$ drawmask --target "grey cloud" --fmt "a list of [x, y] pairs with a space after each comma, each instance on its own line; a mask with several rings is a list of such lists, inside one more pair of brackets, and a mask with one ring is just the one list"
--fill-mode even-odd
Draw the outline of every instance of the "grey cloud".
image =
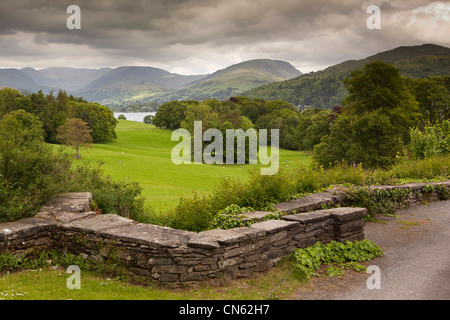
[[[206, 66], [225, 66], [229, 63], [248, 58], [263, 58], [285, 59], [296, 65], [324, 66], [352, 58], [357, 58], [408, 43], [413, 45], [414, 37], [407, 28], [384, 29], [373, 32], [364, 27], [367, 17], [365, 10], [372, 1], [356, 0], [330, 1], [320, 0], [171, 0], [134, 1], [120, 0], [65, 0], [61, 1], [39, 0], [17, 0], [0, 2], [0, 66], [16, 61], [11, 56], [15, 49], [19, 56], [31, 57], [48, 55], [46, 60], [38, 59], [43, 64], [63, 61], [67, 56], [67, 63], [83, 63], [91, 67], [116, 66], [127, 62], [170, 67], [195, 60], [200, 66], [189, 65], [190, 70], [204, 73]], [[431, 3], [423, 0], [393, 0], [379, 3], [384, 18]], [[66, 8], [73, 3], [81, 7], [82, 29], [74, 31], [66, 29]], [[31, 34], [26, 38], [29, 43], [23, 43], [24, 34]], [[3, 49], [7, 38], [8, 50]]]

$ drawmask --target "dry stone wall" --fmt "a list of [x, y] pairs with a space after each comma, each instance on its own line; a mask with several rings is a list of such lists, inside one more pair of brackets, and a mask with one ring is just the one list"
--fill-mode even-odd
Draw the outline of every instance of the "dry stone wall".
[[[148, 224], [137, 223], [129, 219], [115, 215], [100, 215], [89, 210], [92, 197], [90, 193], [79, 193], [69, 194], [46, 206], [35, 216], [14, 222], [0, 224], [0, 253], [7, 250], [20, 253], [32, 249], [54, 249], [79, 255], [86, 259], [102, 261], [114, 259], [126, 268], [130, 273], [163, 282], [191, 282], [214, 278], [229, 277], [247, 277], [255, 273], [267, 270], [283, 257], [290, 254], [297, 248], [309, 246], [318, 241], [325, 243], [334, 240], [343, 242], [364, 239], [364, 216], [368, 213], [365, 208], [344, 207], [322, 210], [322, 205], [334, 205], [343, 201], [343, 195], [334, 190], [278, 204], [277, 209], [285, 213], [281, 220], [272, 220], [256, 222], [249, 226], [227, 230], [215, 229], [196, 233]], [[422, 187], [415, 183], [410, 202], [419, 201]], [[257, 212], [244, 215], [261, 219], [270, 212]], [[445, 187], [450, 189], [450, 182], [444, 182]]]

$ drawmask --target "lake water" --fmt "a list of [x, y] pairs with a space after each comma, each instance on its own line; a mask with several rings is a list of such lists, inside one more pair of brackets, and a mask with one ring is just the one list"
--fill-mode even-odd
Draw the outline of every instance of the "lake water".
[[122, 113], [118, 112], [120, 113], [114, 113], [114, 117], [117, 119], [119, 115], [123, 114], [126, 118], [128, 120], [140, 122], [143, 122], [144, 117], [148, 115], [153, 115], [153, 116], [157, 113], [155, 112], [136, 113]]

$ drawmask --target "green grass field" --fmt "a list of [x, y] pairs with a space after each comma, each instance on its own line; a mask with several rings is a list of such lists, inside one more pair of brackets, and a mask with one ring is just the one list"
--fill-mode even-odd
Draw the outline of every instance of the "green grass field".
[[[208, 165], [204, 164], [176, 165], [171, 162], [171, 150], [178, 142], [171, 142], [172, 131], [159, 129], [151, 125], [125, 120], [120, 120], [116, 130], [118, 138], [112, 142], [101, 144], [95, 144], [90, 148], [81, 150], [82, 160], [72, 160], [80, 165], [86, 162], [95, 167], [101, 162], [103, 171], [114, 179], [136, 181], [143, 187], [143, 194], [146, 198], [146, 205], [162, 212], [177, 205], [181, 196], [190, 197], [193, 192], [206, 193], [213, 188], [221, 177], [236, 177], [240, 179], [248, 179], [250, 169], [262, 167], [259, 165]], [[105, 300], [116, 299], [197, 299], [271, 299], [276, 298], [281, 299], [295, 295], [296, 288], [305, 282], [305, 277], [292, 274], [293, 262], [285, 258], [280, 266], [263, 274], [244, 279], [233, 280], [226, 283], [214, 283], [206, 282], [192, 287], [173, 289], [153, 283], [135, 285], [124, 279], [111, 279], [106, 275], [88, 271], [81, 273], [82, 290], [69, 290], [66, 285], [68, 275], [63, 268], [53, 268], [34, 270], [24, 270], [0, 275], [0, 300], [80, 299], [84, 300], [97, 299]], [[280, 150], [280, 165], [294, 167], [296, 163], [309, 163], [308, 153]]]
[[[102, 170], [114, 179], [119, 180], [137, 181], [143, 188], [142, 194], [146, 199], [146, 205], [158, 212], [163, 212], [177, 205], [181, 197], [190, 197], [194, 192], [201, 194], [209, 192], [218, 182], [223, 177], [236, 177], [244, 180], [248, 178], [249, 170], [262, 167], [262, 165], [222, 165], [188, 164], [175, 165], [171, 160], [171, 150], [179, 142], [171, 140], [172, 131], [159, 129], [154, 126], [126, 120], [120, 120], [116, 130], [118, 139], [104, 144], [94, 144], [92, 148], [81, 150], [82, 160], [74, 160], [80, 163], [87, 162], [94, 166], [102, 162]], [[280, 166], [294, 167], [298, 163], [305, 164], [309, 162], [309, 154], [280, 149]]]
[[0, 300], [127, 300], [250, 300], [283, 299], [296, 296], [297, 288], [307, 283], [306, 277], [295, 269], [293, 259], [288, 257], [277, 263], [277, 267], [262, 274], [256, 274], [249, 278], [215, 282], [207, 281], [195, 285], [191, 285], [179, 288], [173, 288], [152, 282], [134, 282], [121, 277], [113, 277], [93, 271], [80, 271], [81, 288], [71, 290], [67, 288], [67, 281], [70, 276], [63, 267], [51, 267], [0, 274]]

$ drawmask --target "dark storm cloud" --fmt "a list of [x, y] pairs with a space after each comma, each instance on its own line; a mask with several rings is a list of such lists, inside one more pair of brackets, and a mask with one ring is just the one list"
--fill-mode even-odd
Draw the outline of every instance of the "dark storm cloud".
[[[440, 38], [431, 29], [428, 33], [418, 32], [415, 24], [410, 22], [413, 11], [429, 5], [430, 1], [415, 0], [379, 1], [346, 0], [340, 1], [306, 0], [190, 0], [184, 1], [174, 0], [132, 1], [120, 0], [80, 1], [17, 0], [0, 2], [0, 68], [6, 66], [28, 66], [43, 67], [57, 64], [70, 66], [89, 67], [117, 66], [127, 64], [151, 65], [186, 73], [205, 73], [246, 59], [259, 58], [285, 59], [303, 71], [320, 68], [352, 58], [361, 58], [374, 53], [401, 45], [420, 44], [426, 40], [422, 38], [431, 34], [437, 44], [449, 45], [447, 37]], [[366, 20], [369, 16], [365, 11], [370, 4], [378, 4], [382, 11], [382, 29], [374, 31], [366, 29]], [[77, 4], [81, 9], [81, 30], [70, 30], [66, 29], [67, 6]], [[422, 19], [432, 18], [436, 5], [424, 10]], [[449, 4], [442, 3], [445, 12]], [[422, 29], [427, 25], [418, 23]]]

